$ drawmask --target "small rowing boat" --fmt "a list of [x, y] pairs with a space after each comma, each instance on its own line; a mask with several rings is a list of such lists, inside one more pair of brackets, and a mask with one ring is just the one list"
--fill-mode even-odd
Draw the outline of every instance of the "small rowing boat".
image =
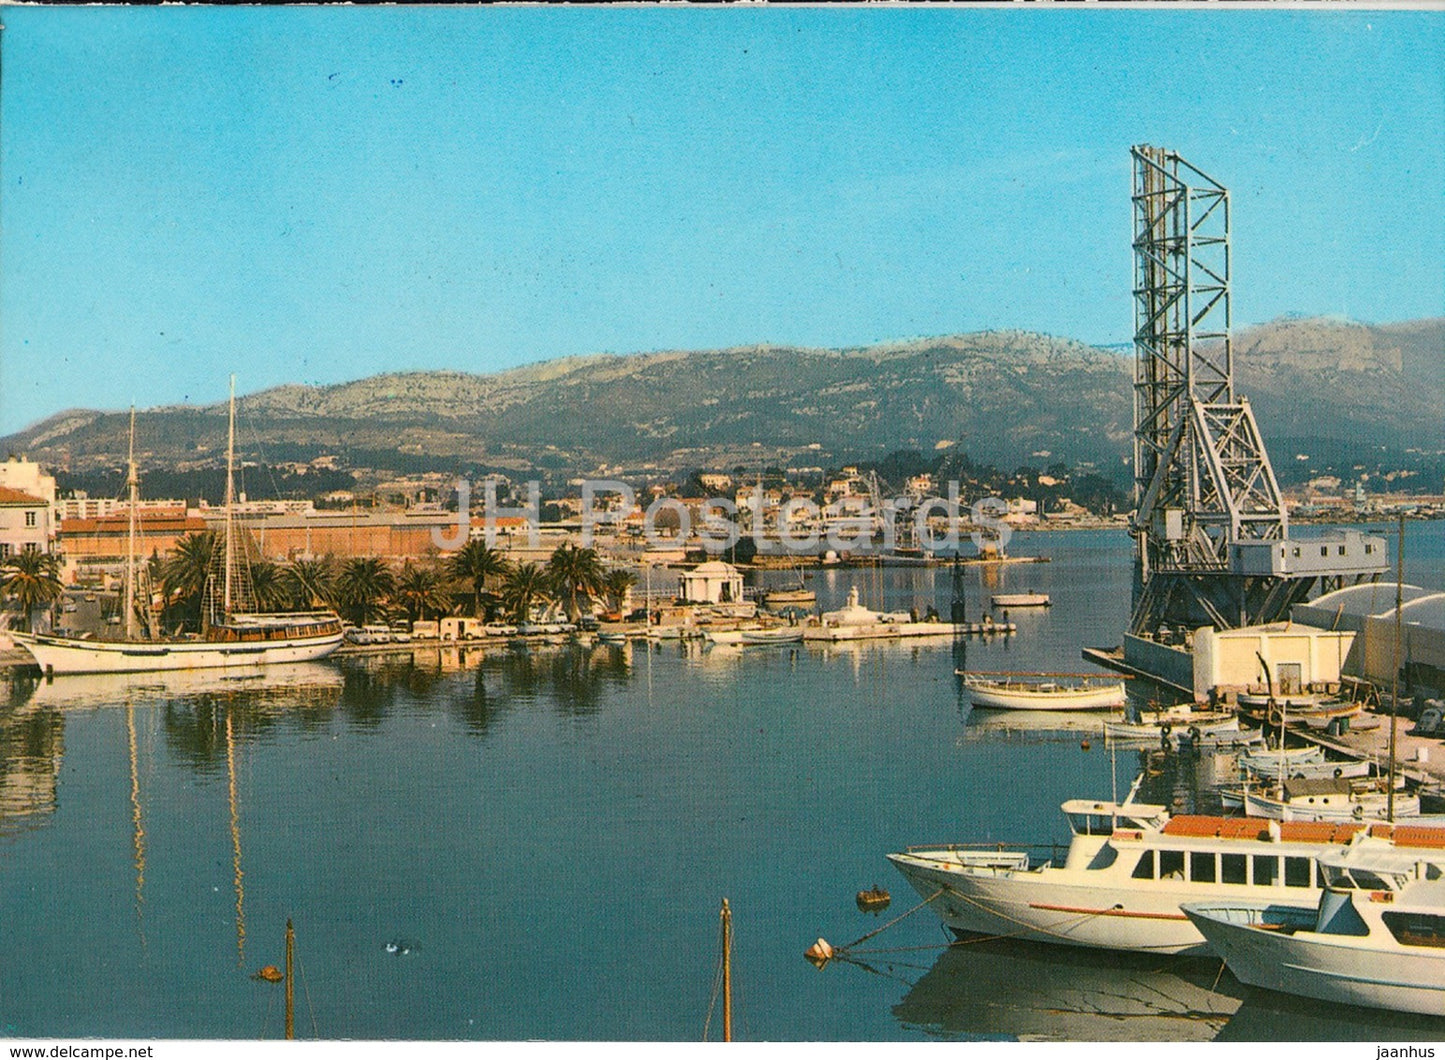
[[1093, 675], [967, 671], [957, 670], [956, 674], [961, 677], [974, 707], [1015, 710], [1046, 710], [1057, 711], [1109, 709], [1123, 706], [1126, 699], [1123, 680], [1111, 680]]

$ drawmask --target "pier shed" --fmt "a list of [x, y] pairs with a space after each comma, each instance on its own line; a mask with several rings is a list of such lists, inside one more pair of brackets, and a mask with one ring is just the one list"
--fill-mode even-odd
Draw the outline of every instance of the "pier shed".
[[1230, 630], [1217, 630], [1207, 627], [1196, 630], [1192, 638], [1195, 692], [1199, 694], [1210, 690], [1235, 691], [1266, 684], [1260, 660], [1269, 667], [1269, 679], [1277, 693], [1299, 693], [1312, 684], [1336, 684], [1346, 671], [1358, 635], [1353, 631], [1321, 629], [1292, 622], [1282, 622]]
[[1392, 680], [1396, 657], [1407, 683], [1445, 691], [1445, 593], [1406, 584], [1397, 586], [1402, 603], [1399, 616], [1400, 640], [1398, 654], [1396, 648], [1395, 581], [1348, 586], [1293, 607], [1292, 616], [1296, 622], [1326, 629], [1349, 630], [1358, 634], [1358, 647], [1348, 663], [1350, 673], [1384, 684]]

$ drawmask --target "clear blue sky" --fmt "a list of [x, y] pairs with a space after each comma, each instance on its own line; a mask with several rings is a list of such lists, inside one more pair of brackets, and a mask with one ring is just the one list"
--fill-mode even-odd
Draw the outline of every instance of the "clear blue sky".
[[1384, 321], [1445, 314], [1445, 19], [1442, 11], [908, 10], [9, 8], [1, 9], [0, 175], [0, 434], [68, 408], [220, 401], [231, 370], [245, 393], [284, 382], [339, 382], [389, 370], [440, 368], [485, 371], [561, 355], [771, 342], [834, 346], [989, 328], [1025, 328], [1105, 343], [1130, 337], [1129, 146], [1142, 141], [1173, 147], [1233, 191], [1236, 324], [1297, 312]]

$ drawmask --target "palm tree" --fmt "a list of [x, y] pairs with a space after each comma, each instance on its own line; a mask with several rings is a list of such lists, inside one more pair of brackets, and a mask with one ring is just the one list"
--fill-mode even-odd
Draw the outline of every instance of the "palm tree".
[[505, 577], [511, 569], [511, 565], [501, 552], [480, 539], [469, 541], [447, 559], [447, 570], [452, 577], [471, 585], [473, 593], [472, 613], [476, 617], [484, 617], [483, 597], [486, 591], [488, 580], [495, 580]]
[[60, 563], [57, 555], [36, 551], [23, 551], [6, 559], [0, 567], [0, 593], [15, 600], [20, 606], [27, 631], [31, 628], [34, 609], [50, 604], [61, 594], [63, 587], [60, 578]]
[[269, 612], [285, 610], [290, 604], [291, 595], [281, 567], [274, 562], [266, 560], [254, 560], [249, 565], [250, 582], [255, 606], [258, 611]]
[[601, 592], [603, 574], [600, 561], [595, 550], [590, 548], [581, 548], [569, 543], [558, 547], [553, 553], [546, 566], [547, 577], [551, 580], [557, 594], [563, 599], [569, 619], [575, 621], [580, 611], [578, 596], [590, 597]]
[[181, 608], [186, 613], [194, 612], [198, 616], [203, 632], [209, 621], [202, 603], [208, 580], [214, 567], [219, 564], [220, 542], [212, 530], [187, 534], [180, 538], [161, 564], [161, 576], [167, 602]]
[[628, 591], [637, 584], [637, 577], [634, 572], [619, 568], [608, 571], [604, 578], [602, 587], [608, 598], [610, 608], [615, 611], [621, 610]]
[[329, 554], [318, 559], [295, 559], [288, 563], [282, 573], [292, 604], [302, 609], [335, 606], [337, 571], [334, 558]]
[[441, 572], [436, 567], [414, 565], [408, 558], [398, 573], [392, 599], [395, 604], [405, 611], [410, 621], [424, 620], [428, 612], [438, 615], [448, 610], [450, 601]]
[[516, 622], [525, 622], [534, 603], [549, 599], [550, 580], [544, 570], [535, 563], [523, 563], [512, 567], [508, 572], [502, 588], [502, 601]]
[[384, 613], [384, 604], [395, 585], [395, 577], [389, 567], [378, 557], [348, 559], [342, 568], [336, 582], [337, 599], [357, 625], [365, 625], [371, 618]]

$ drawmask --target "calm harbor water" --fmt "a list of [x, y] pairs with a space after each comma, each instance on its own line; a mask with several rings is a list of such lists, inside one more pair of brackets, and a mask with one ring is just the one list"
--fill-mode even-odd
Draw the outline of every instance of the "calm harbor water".
[[[1109, 757], [1099, 741], [970, 713], [955, 681], [953, 648], [946, 642], [823, 648], [706, 649], [701, 644], [449, 652], [339, 660], [239, 678], [202, 674], [122, 680], [12, 678], [0, 696], [0, 1036], [279, 1038], [282, 988], [251, 977], [264, 964], [282, 965], [285, 920], [297, 926], [297, 1035], [333, 1038], [699, 1039], [717, 971], [719, 899], [728, 896], [735, 915], [735, 1034], [752, 1039], [1080, 1038], [1241, 1040], [1441, 1038], [1445, 1021], [1317, 1005], [1243, 988], [1214, 961], [1144, 958], [988, 941], [945, 950], [938, 920], [923, 910], [867, 943], [866, 963], [812, 968], [801, 953], [818, 936], [846, 944], [914, 905], [912, 893], [882, 856], [911, 842], [1066, 840], [1059, 802], [1128, 786], [1140, 752]], [[1053, 563], [968, 571], [969, 611], [980, 612], [989, 591], [1040, 588], [1056, 601], [1048, 612], [1014, 614], [1018, 636], [968, 644], [967, 663], [981, 669], [1081, 669], [1080, 646], [1116, 643], [1128, 610], [1128, 539], [1114, 531], [1016, 537], [1013, 552], [1049, 554]], [[822, 607], [837, 606], [855, 583], [871, 607], [949, 606], [946, 570], [821, 571], [812, 578]], [[1207, 802], [1215, 762], [1171, 758], [1144, 789], [1145, 797], [1186, 807]], [[1445, 523], [1409, 526], [1407, 580], [1445, 586]], [[852, 895], [877, 882], [896, 896], [884, 918], [857, 912]]]

